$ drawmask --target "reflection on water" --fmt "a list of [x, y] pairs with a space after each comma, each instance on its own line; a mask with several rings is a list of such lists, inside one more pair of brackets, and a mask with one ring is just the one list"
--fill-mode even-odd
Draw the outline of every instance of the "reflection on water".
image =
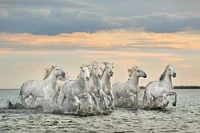
[[[37, 110], [23, 109], [25, 110], [18, 109], [12, 110], [4, 109], [0, 109], [0, 132], [48, 132], [134, 132], [132, 131], [145, 133], [146, 132], [200, 132], [200, 90], [176, 90], [178, 97], [177, 107], [175, 108], [170, 104], [166, 110], [158, 111], [134, 110], [121, 108], [117, 108], [117, 110], [106, 116], [99, 116], [83, 117], [63, 115], [53, 114], [45, 114], [41, 110]], [[19, 92], [18, 90], [0, 90], [0, 104], [5, 104], [8, 99], [15, 102], [18, 96]]]

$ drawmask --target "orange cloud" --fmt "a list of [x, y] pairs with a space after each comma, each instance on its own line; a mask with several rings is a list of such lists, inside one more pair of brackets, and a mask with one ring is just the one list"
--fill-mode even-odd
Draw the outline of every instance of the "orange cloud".
[[25, 33], [18, 34], [0, 33], [0, 38], [1, 42], [7, 42], [19, 45], [21, 45], [19, 44], [36, 46], [55, 45], [74, 46], [91, 47], [100, 47], [107, 48], [120, 46], [121, 47], [127, 46], [142, 47], [159, 47], [170, 48], [193, 49], [200, 49], [200, 35], [197, 33], [190, 34], [185, 32], [173, 33], [148, 33], [144, 31], [134, 31], [122, 29], [121, 30], [101, 31], [95, 33], [77, 32], [70, 34], [65, 33], [54, 36], [42, 35], [36, 35]]
[[185, 59], [181, 58], [171, 57], [167, 57], [166, 60], [169, 61], [173, 62], [178, 61], [183, 61]]

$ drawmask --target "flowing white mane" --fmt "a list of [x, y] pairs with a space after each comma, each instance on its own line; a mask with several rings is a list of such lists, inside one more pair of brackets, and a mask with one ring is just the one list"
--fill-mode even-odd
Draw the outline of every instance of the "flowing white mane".
[[53, 65], [55, 66], [51, 66], [50, 68], [46, 68], [45, 70], [46, 72], [44, 76], [43, 80], [47, 79], [55, 67], [57, 67], [57, 65]]
[[170, 67], [174, 67], [170, 64], [169, 63], [166, 67], [166, 68], [162, 74], [159, 79], [159, 81], [163, 80], [166, 74], [166, 70]]
[[139, 67], [137, 66], [135, 66], [130, 69], [129, 70], [128, 68], [129, 78], [132, 77], [133, 74], [137, 71]]

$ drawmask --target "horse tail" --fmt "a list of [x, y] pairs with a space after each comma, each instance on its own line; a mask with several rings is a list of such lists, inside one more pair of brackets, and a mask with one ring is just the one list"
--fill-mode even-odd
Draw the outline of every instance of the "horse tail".
[[145, 105], [147, 101], [146, 90], [145, 88], [143, 99], [142, 101], [143, 107]]
[[18, 98], [22, 97], [22, 94], [24, 83], [23, 83], [20, 89], [20, 92]]

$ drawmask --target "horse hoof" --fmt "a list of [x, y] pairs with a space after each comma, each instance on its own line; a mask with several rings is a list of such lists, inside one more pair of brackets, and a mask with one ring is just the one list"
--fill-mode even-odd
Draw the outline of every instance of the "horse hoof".
[[115, 110], [115, 107], [113, 106], [110, 108], [113, 110]]
[[176, 102], [173, 102], [172, 106], [173, 104], [174, 108], [176, 106]]

